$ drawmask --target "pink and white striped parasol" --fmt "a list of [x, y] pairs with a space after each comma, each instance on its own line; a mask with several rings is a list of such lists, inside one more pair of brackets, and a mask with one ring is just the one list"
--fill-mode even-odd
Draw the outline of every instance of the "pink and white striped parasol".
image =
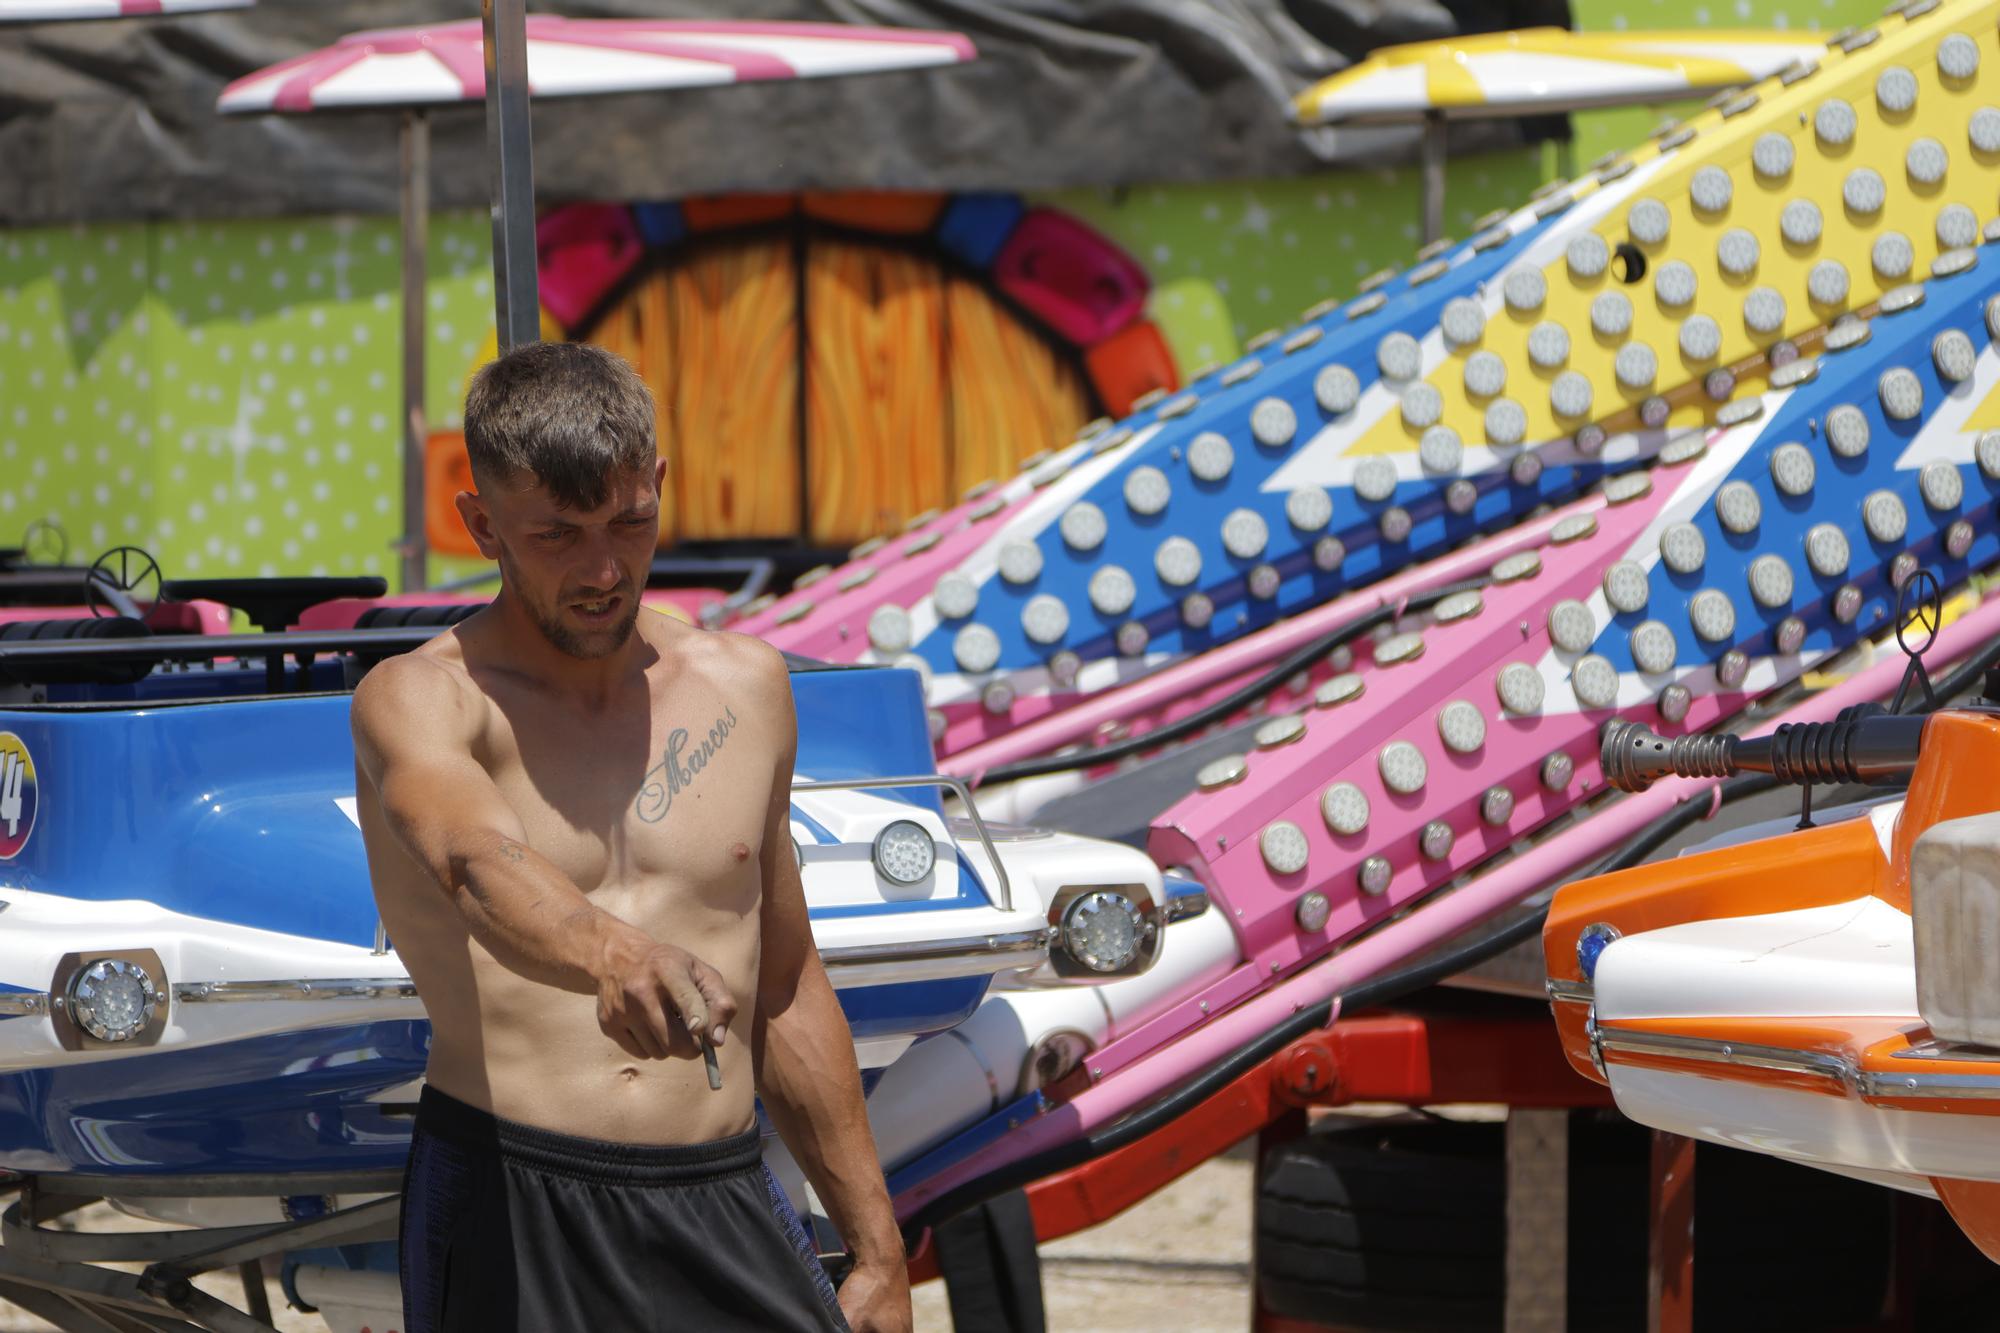
[[[781, 80], [949, 65], [972, 60], [976, 54], [968, 37], [950, 32], [785, 22], [568, 19], [534, 14], [526, 19], [528, 82], [532, 97], [587, 95], [713, 86], [758, 80]], [[217, 103], [224, 114], [421, 106], [479, 100], [485, 92], [481, 24], [469, 21], [433, 26], [351, 33], [330, 47], [255, 72], [228, 85]]]
[[0, 24], [189, 14], [249, 7], [255, 0], [0, 0]]

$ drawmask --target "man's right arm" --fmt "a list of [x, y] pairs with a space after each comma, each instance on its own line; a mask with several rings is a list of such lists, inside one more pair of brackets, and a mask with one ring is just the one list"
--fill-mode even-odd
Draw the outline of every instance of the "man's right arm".
[[472, 752], [480, 719], [467, 689], [447, 668], [414, 654], [392, 658], [373, 669], [356, 690], [351, 711], [359, 775], [374, 787], [387, 826], [405, 852], [450, 901], [479, 940], [502, 965], [542, 983], [599, 996], [599, 1025], [628, 1052], [656, 1058], [685, 1053], [691, 1042], [681, 1031], [710, 1028], [718, 1044], [736, 1007], [721, 976], [690, 955], [595, 907], [563, 872], [527, 845], [521, 821]]

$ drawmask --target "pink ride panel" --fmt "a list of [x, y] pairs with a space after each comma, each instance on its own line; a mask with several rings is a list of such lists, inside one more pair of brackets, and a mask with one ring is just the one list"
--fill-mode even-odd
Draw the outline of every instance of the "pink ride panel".
[[643, 253], [644, 245], [629, 210], [619, 205], [581, 204], [559, 208], [542, 217], [537, 224], [538, 273], [543, 304], [566, 328], [577, 326], [630, 270]]
[[1002, 291], [1036, 315], [1063, 338], [1079, 346], [1089, 347], [1120, 331], [1140, 315], [1148, 289], [1147, 277], [1129, 255], [1085, 224], [1063, 214], [1043, 209], [1030, 210], [1007, 240], [994, 265], [993, 278]]

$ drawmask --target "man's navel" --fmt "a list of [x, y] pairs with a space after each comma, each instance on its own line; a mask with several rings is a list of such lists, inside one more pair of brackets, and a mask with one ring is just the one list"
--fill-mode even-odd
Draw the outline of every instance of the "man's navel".
[[618, 1071], [618, 1077], [624, 1083], [628, 1084], [636, 1082], [642, 1075], [636, 1067], [627, 1065]]

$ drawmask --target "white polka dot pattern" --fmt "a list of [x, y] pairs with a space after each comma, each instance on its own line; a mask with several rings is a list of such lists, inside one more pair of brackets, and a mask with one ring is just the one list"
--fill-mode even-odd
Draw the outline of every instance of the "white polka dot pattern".
[[1780, 608], [1790, 603], [1794, 585], [1792, 571], [1782, 558], [1767, 553], [1758, 557], [1750, 563], [1747, 575], [1752, 597], [1759, 605], [1769, 608]]
[[1067, 606], [1055, 595], [1043, 593], [1030, 598], [1023, 606], [1021, 620], [1024, 632], [1030, 640], [1039, 644], [1051, 644], [1060, 640], [1067, 631], [1070, 617]]
[[943, 619], [958, 619], [971, 615], [977, 606], [979, 595], [978, 586], [969, 576], [957, 571], [949, 571], [938, 579], [932, 594], [933, 607]]
[[1530, 359], [1536, 365], [1543, 368], [1552, 368], [1562, 365], [1568, 358], [1570, 346], [1569, 333], [1560, 325], [1549, 320], [1533, 327], [1529, 333], [1527, 343]]
[[1785, 494], [1797, 497], [1807, 495], [1812, 491], [1816, 478], [1816, 468], [1811, 453], [1798, 443], [1783, 443], [1772, 452], [1769, 465], [1774, 485]]
[[1266, 447], [1277, 448], [1290, 443], [1296, 433], [1297, 425], [1296, 415], [1289, 403], [1277, 398], [1265, 398], [1256, 404], [1251, 413], [1250, 424], [1252, 436], [1257, 443]]
[[1474, 397], [1490, 397], [1504, 390], [1507, 378], [1506, 361], [1496, 353], [1488, 351], [1478, 351], [1467, 358], [1463, 374], [1467, 394]]
[[1633, 613], [1644, 609], [1649, 599], [1649, 580], [1643, 567], [1633, 560], [1621, 560], [1612, 564], [1606, 571], [1602, 581], [1608, 603], [1619, 613]]
[[1036, 543], [1025, 541], [1012, 541], [1003, 545], [998, 554], [998, 570], [1002, 578], [1010, 583], [1021, 584], [1031, 582], [1039, 576], [1044, 564], [1042, 552]]
[[1489, 443], [1502, 446], [1518, 445], [1525, 438], [1527, 425], [1525, 407], [1513, 399], [1502, 398], [1496, 400], [1487, 407], [1483, 420], [1486, 436]]
[[1622, 337], [1630, 330], [1634, 313], [1631, 301], [1620, 291], [1606, 291], [1593, 298], [1590, 310], [1592, 329], [1603, 337]]
[[1691, 523], [1679, 522], [1668, 525], [1661, 533], [1659, 543], [1662, 561], [1674, 572], [1686, 574], [1699, 570], [1706, 561], [1705, 541], [1699, 528]]
[[1189, 470], [1197, 479], [1210, 483], [1221, 481], [1229, 475], [1234, 465], [1234, 451], [1227, 438], [1216, 432], [1202, 432], [1188, 444], [1187, 459]]
[[1000, 643], [997, 635], [987, 626], [975, 623], [962, 628], [955, 637], [953, 646], [954, 658], [962, 671], [977, 674], [991, 670], [998, 660], [1000, 652]]
[[1596, 637], [1595, 621], [1584, 602], [1573, 599], [1564, 599], [1554, 604], [1548, 612], [1547, 621], [1551, 641], [1561, 650], [1577, 653], [1587, 650]]
[[1105, 565], [1096, 570], [1092, 575], [1088, 585], [1088, 595], [1094, 609], [1106, 616], [1122, 615], [1132, 606], [1136, 596], [1136, 582], [1128, 571], [1117, 565]]
[[1820, 104], [1814, 112], [1813, 122], [1816, 135], [1822, 143], [1829, 147], [1841, 147], [1852, 141], [1858, 123], [1856, 114], [1852, 106], [1841, 98], [1830, 98]]
[[1358, 786], [1348, 782], [1339, 782], [1328, 787], [1322, 794], [1320, 805], [1322, 817], [1329, 829], [1337, 835], [1350, 836], [1366, 830], [1370, 815], [1370, 804], [1366, 795]]
[[1512, 311], [1531, 312], [1540, 308], [1546, 300], [1546, 279], [1539, 269], [1531, 267], [1521, 267], [1509, 272], [1503, 282], [1503, 296], [1506, 304]]
[[1238, 508], [1230, 513], [1223, 522], [1221, 536], [1226, 551], [1236, 558], [1245, 560], [1254, 559], [1263, 553], [1268, 542], [1268, 527], [1263, 517], [1252, 509]]
[[1379, 370], [1386, 378], [1407, 380], [1416, 377], [1421, 372], [1421, 349], [1416, 339], [1408, 333], [1398, 331], [1383, 338], [1378, 346], [1377, 357]]
[[1437, 723], [1441, 738], [1447, 748], [1456, 753], [1468, 754], [1479, 751], [1486, 737], [1486, 721], [1476, 706], [1466, 700], [1452, 700], [1438, 712]]
[[1890, 491], [1878, 490], [1866, 497], [1862, 507], [1864, 526], [1874, 540], [1883, 544], [1901, 541], [1907, 529], [1907, 511], [1901, 500]]
[[1362, 459], [1356, 466], [1352, 480], [1354, 491], [1363, 501], [1376, 502], [1386, 500], [1393, 494], [1398, 480], [1395, 465], [1386, 457], [1376, 455]]
[[1541, 676], [1533, 667], [1521, 662], [1515, 662], [1503, 667], [1496, 677], [1496, 691], [1502, 705], [1508, 712], [1520, 716], [1532, 715], [1540, 711], [1545, 701], [1545, 684]]
[[[1655, 198], [1645, 198], [1636, 202], [1628, 212], [1627, 221], [1628, 232], [1634, 241], [1643, 245], [1656, 245], [1665, 241], [1670, 233], [1671, 216], [1666, 204]], [[1785, 169], [1789, 171], [1789, 159]]]
[[1656, 271], [1654, 284], [1656, 297], [1663, 304], [1670, 307], [1683, 307], [1694, 299], [1697, 288], [1697, 276], [1692, 266], [1681, 260], [1669, 260]]
[[1409, 741], [1394, 741], [1384, 746], [1378, 753], [1378, 770], [1385, 786], [1399, 794], [1413, 794], [1423, 788], [1427, 780], [1427, 763], [1421, 751]]
[[1325, 527], [1332, 517], [1333, 501], [1327, 489], [1315, 486], [1305, 486], [1294, 489], [1286, 498], [1286, 512], [1288, 521], [1296, 528], [1305, 532], [1317, 531]]
[[1826, 418], [1825, 427], [1829, 447], [1836, 456], [1850, 458], [1859, 457], [1867, 450], [1870, 438], [1870, 427], [1866, 414], [1852, 404], [1841, 404], [1829, 410]]
[[1259, 844], [1262, 857], [1269, 869], [1278, 874], [1285, 875], [1297, 873], [1305, 869], [1309, 859], [1309, 843], [1303, 831], [1296, 824], [1286, 820], [1278, 820], [1267, 826], [1260, 835]]
[[1778, 180], [1788, 175], [1793, 168], [1795, 152], [1790, 139], [1782, 134], [1772, 132], [1761, 135], [1753, 145], [1752, 154], [1753, 168], [1757, 175], [1765, 179]]
[[1808, 199], [1793, 199], [1786, 204], [1780, 215], [1780, 228], [1782, 236], [1788, 244], [1801, 247], [1808, 246], [1819, 239], [1824, 226], [1820, 208]]
[[1314, 388], [1315, 399], [1321, 409], [1330, 415], [1339, 415], [1349, 411], [1357, 404], [1361, 388], [1358, 378], [1353, 371], [1345, 366], [1336, 364], [1325, 367], [1315, 375]]
[[1183, 587], [1193, 584], [1200, 576], [1202, 560], [1199, 548], [1185, 537], [1173, 536], [1163, 540], [1155, 550], [1155, 569], [1162, 582], [1173, 587]]
[[1698, 638], [1710, 642], [1727, 642], [1733, 637], [1735, 628], [1735, 608], [1726, 595], [1714, 589], [1702, 589], [1689, 602], [1690, 621]]
[[1876, 81], [1875, 94], [1878, 105], [1884, 113], [1897, 114], [1909, 111], [1916, 103], [1918, 92], [1916, 79], [1907, 68], [1893, 64], [1882, 71]]
[[1842, 577], [1847, 571], [1850, 559], [1850, 547], [1845, 534], [1839, 526], [1831, 523], [1822, 523], [1814, 526], [1808, 531], [1805, 541], [1805, 548], [1808, 564], [1814, 573], [1824, 578]]
[[1649, 620], [1634, 628], [1628, 641], [1635, 663], [1643, 673], [1656, 675], [1668, 671], [1674, 664], [1677, 648], [1671, 629], [1660, 620]]
[[1457, 432], [1446, 426], [1434, 426], [1424, 432], [1418, 443], [1419, 462], [1427, 474], [1446, 475], [1456, 473], [1462, 461], [1463, 447]]
[[1123, 489], [1125, 501], [1133, 512], [1142, 516], [1156, 515], [1166, 508], [1171, 496], [1171, 484], [1165, 474], [1156, 467], [1145, 465], [1132, 469], [1127, 476]]
[[1733, 185], [1727, 172], [1718, 166], [1710, 165], [1698, 169], [1690, 181], [1689, 193], [1694, 206], [1701, 211], [1711, 213], [1718, 212], [1728, 207], [1733, 194]]

